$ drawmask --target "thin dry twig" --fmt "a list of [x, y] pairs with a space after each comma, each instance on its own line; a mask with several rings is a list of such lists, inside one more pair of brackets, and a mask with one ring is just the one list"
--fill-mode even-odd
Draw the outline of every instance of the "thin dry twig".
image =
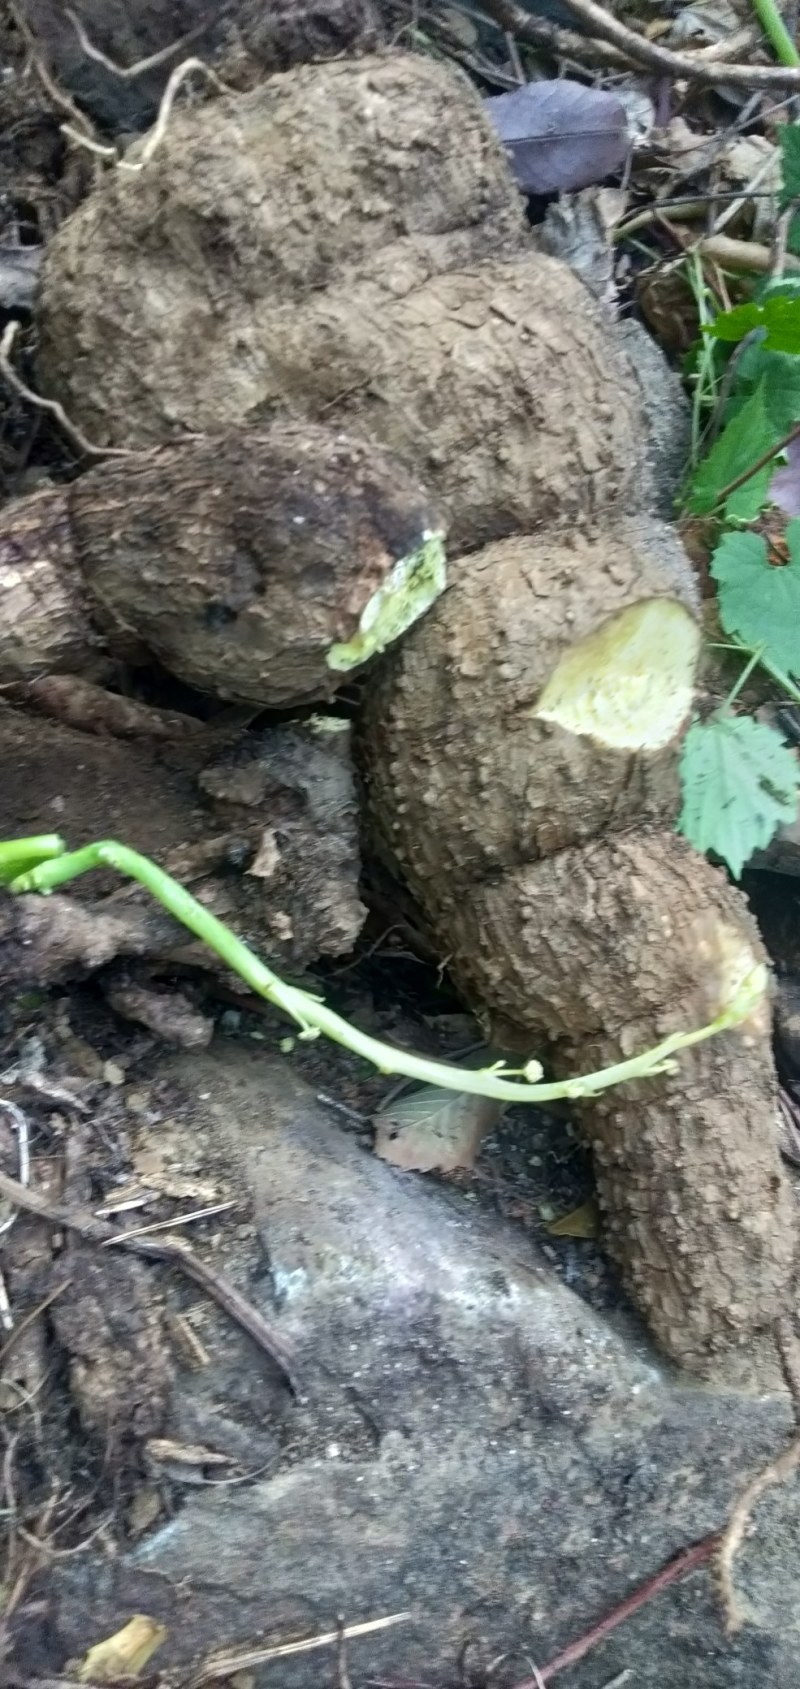
[[699, 1567], [710, 1562], [717, 1550], [720, 1539], [718, 1533], [712, 1533], [697, 1543], [683, 1550], [607, 1613], [597, 1624], [555, 1656], [533, 1676], [516, 1684], [513, 1689], [540, 1689], [540, 1680], [546, 1684], [560, 1672], [577, 1663], [594, 1647], [616, 1628], [661, 1592]]
[[717, 507], [721, 507], [730, 495], [761, 469], [787, 449], [790, 444], [800, 436], [800, 423], [796, 423], [773, 447], [766, 451], [745, 471], [740, 474], [721, 489], [717, 497]]
[[295, 1393], [299, 1393], [294, 1370], [294, 1360], [283, 1341], [271, 1328], [260, 1313], [229, 1280], [202, 1260], [182, 1238], [162, 1238], [115, 1236], [113, 1227], [90, 1212], [71, 1208], [52, 1201], [35, 1190], [27, 1189], [0, 1171], [0, 1192], [21, 1208], [53, 1223], [75, 1231], [87, 1241], [100, 1244], [113, 1240], [117, 1246], [142, 1257], [174, 1264], [203, 1289], [256, 1343], [277, 1365]]
[[737, 1600], [733, 1578], [733, 1565], [746, 1533], [755, 1506], [768, 1488], [788, 1482], [795, 1474], [800, 1464], [800, 1435], [797, 1435], [781, 1454], [763, 1468], [744, 1489], [733, 1506], [715, 1557], [715, 1565], [724, 1615], [725, 1629], [728, 1635], [735, 1634], [745, 1621]]
[[[0, 1107], [8, 1116], [16, 1133], [18, 1148], [18, 1176], [20, 1184], [27, 1186], [30, 1181], [29, 1127], [27, 1117], [18, 1106], [7, 1099], [0, 1099]], [[0, 1227], [0, 1233], [9, 1229], [10, 1221], [6, 1220]]]
[[[720, 234], [713, 234], [696, 239], [692, 237], [688, 249], [717, 264], [723, 269], [746, 274], [769, 274], [773, 267], [773, 253], [769, 246], [757, 242], [740, 240]], [[800, 272], [800, 259], [788, 254], [784, 268], [791, 273]]]
[[105, 1248], [120, 1243], [128, 1243], [136, 1238], [186, 1225], [201, 1219], [208, 1218], [230, 1210], [236, 1206], [236, 1200], [230, 1199], [166, 1219], [135, 1227], [126, 1232], [116, 1233], [101, 1245]]
[[337, 1619], [337, 1676], [336, 1689], [353, 1689], [352, 1682], [348, 1669], [347, 1654], [347, 1635], [344, 1617], [340, 1615]]
[[[590, 35], [609, 43], [629, 59], [665, 76], [709, 84], [724, 79], [726, 83], [756, 88], [779, 87], [800, 91], [800, 69], [790, 67], [754, 65], [726, 62], [723, 69], [718, 61], [701, 60], [693, 56], [676, 53], [636, 33], [592, 0], [564, 0], [570, 11], [585, 24]], [[537, 44], [541, 41], [541, 32], [517, 0], [480, 0], [482, 10], [504, 30], [512, 33], [519, 39]]]
[[88, 58], [101, 65], [121, 80], [126, 81], [132, 80], [164, 63], [176, 53], [199, 38], [205, 31], [207, 24], [203, 23], [163, 48], [127, 67], [122, 66], [108, 56], [91, 41], [80, 19], [70, 7], [65, 7], [64, 11], [75, 31], [82, 49]]
[[52, 78], [38, 49], [37, 40], [15, 0], [7, 0], [9, 14], [13, 20], [14, 26], [27, 48], [35, 71], [46, 93], [55, 106], [67, 112], [77, 125], [82, 138], [91, 139], [93, 132], [92, 126], [89, 120], [72, 99]]
[[201, 1685], [232, 1676], [239, 1672], [253, 1669], [274, 1659], [290, 1657], [324, 1647], [341, 1645], [341, 1638], [349, 1640], [380, 1632], [410, 1620], [413, 1614], [406, 1611], [376, 1619], [346, 1626], [339, 1625], [335, 1630], [305, 1639], [288, 1643], [214, 1656], [206, 1660], [187, 1681], [185, 1689], [200, 1689]]
[[20, 326], [19, 321], [13, 320], [7, 324], [0, 341], [0, 374], [15, 393], [37, 409], [52, 416], [80, 455], [97, 458], [114, 457], [128, 457], [135, 454], [124, 448], [101, 447], [90, 441], [75, 424], [71, 422], [60, 402], [45, 398], [28, 387], [13, 367], [11, 356], [17, 333]]
[[13, 1331], [0, 1350], [0, 1371], [4, 1365], [9, 1355], [24, 1334], [41, 1316], [66, 1290], [72, 1283], [71, 1277], [65, 1277], [17, 1324]]

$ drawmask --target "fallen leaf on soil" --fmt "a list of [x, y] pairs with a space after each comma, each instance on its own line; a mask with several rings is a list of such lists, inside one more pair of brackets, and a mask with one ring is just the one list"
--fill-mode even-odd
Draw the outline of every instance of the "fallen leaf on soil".
[[382, 1159], [405, 1170], [446, 1171], [472, 1167], [482, 1140], [496, 1125], [503, 1111], [503, 1105], [493, 1099], [426, 1085], [411, 1094], [395, 1098], [373, 1118], [376, 1129], [375, 1151]]
[[547, 1228], [548, 1233], [553, 1236], [587, 1239], [595, 1239], [599, 1233], [599, 1218], [596, 1201], [591, 1199], [549, 1224]]
[[123, 1628], [110, 1637], [90, 1648], [77, 1671], [77, 1681], [82, 1682], [116, 1683], [123, 1679], [138, 1676], [167, 1635], [166, 1628], [144, 1615], [134, 1615]]
[[622, 103], [615, 95], [564, 78], [529, 83], [508, 93], [487, 98], [484, 103], [508, 153], [516, 180], [524, 192], [541, 194], [578, 189], [600, 181], [623, 167], [630, 148], [627, 114]]

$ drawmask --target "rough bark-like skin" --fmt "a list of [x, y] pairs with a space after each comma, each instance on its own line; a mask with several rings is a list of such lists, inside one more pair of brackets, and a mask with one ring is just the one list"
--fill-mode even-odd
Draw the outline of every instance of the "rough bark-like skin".
[[111, 340], [104, 329], [75, 363], [60, 340], [51, 363], [64, 371], [59, 387], [92, 436], [150, 443], [181, 427], [198, 429], [286, 415], [338, 425], [384, 445], [424, 479], [448, 520], [452, 548], [463, 549], [558, 519], [575, 522], [639, 495], [639, 412], [629, 375], [582, 284], [555, 261], [534, 254], [437, 275], [430, 252], [406, 242], [383, 253], [354, 283], [332, 287], [297, 303], [261, 302], [213, 312], [197, 297], [203, 271], [179, 272], [175, 287], [183, 293], [169, 317], [156, 321], [147, 308], [153, 289], [137, 295], [137, 316]]
[[507, 161], [473, 88], [435, 60], [399, 55], [296, 70], [248, 93], [175, 113], [167, 139], [139, 175], [113, 172], [60, 231], [45, 256], [39, 317], [41, 378], [92, 438], [103, 444], [149, 445], [184, 429], [205, 430], [279, 414], [337, 423], [389, 447], [424, 479], [449, 516], [453, 545], [466, 548], [557, 517], [572, 521], [639, 491], [641, 428], [638, 399], [625, 354], [611, 341], [588, 290], [562, 265], [531, 250]]
[[470, 557], [450, 560], [446, 593], [382, 665], [369, 696], [366, 752], [370, 807], [387, 856], [401, 863], [418, 896], [473, 881], [618, 829], [649, 820], [670, 822], [680, 801], [673, 743], [645, 756], [614, 748], [530, 715], [561, 654], [620, 612], [644, 601], [664, 598], [693, 609], [697, 598], [686, 559], [669, 528], [649, 520], [623, 522], [587, 536], [573, 530], [551, 531], [501, 541]]
[[166, 139], [141, 172], [112, 171], [61, 231], [46, 256], [41, 296], [41, 373], [103, 442], [151, 443], [179, 420], [177, 368], [203, 362], [210, 387], [231, 385], [224, 364], [213, 370], [225, 344], [236, 355], [233, 382], [247, 401], [238, 419], [259, 400], [260, 318], [266, 308], [307, 298], [391, 243], [406, 238], [436, 241], [441, 252], [455, 235], [455, 262], [484, 257], [524, 238], [523, 210], [500, 143], [469, 82], [431, 58], [398, 55], [299, 68], [242, 94], [220, 97], [194, 110], [174, 110]]
[[108, 666], [100, 641], [93, 635], [84, 604], [80, 577], [76, 569], [66, 489], [53, 487], [5, 504], [0, 531], [0, 592], [3, 608], [0, 636], [0, 683], [4, 684], [54, 670], [62, 673], [101, 674]]
[[[769, 1004], [765, 1001], [755, 1016], [736, 1030], [680, 1054], [676, 1074], [628, 1085], [579, 1108], [594, 1159], [607, 1241], [631, 1295], [665, 1352], [692, 1369], [757, 1376], [756, 1339], [791, 1308], [790, 1284], [796, 1244], [796, 1209], [779, 1158], [775, 1120], [776, 1094], [771, 1057]], [[708, 1023], [729, 1000], [732, 982], [765, 952], [740, 894], [671, 832], [613, 839], [518, 870], [451, 903], [441, 923], [456, 971], [471, 995], [493, 1011], [496, 1031], [531, 1054], [541, 1053], [543, 1036], [560, 1073], [591, 1072], [627, 1057], [676, 1031]]]
[[352, 441], [331, 428], [287, 424], [183, 442], [154, 453], [107, 461], [67, 489], [8, 506], [0, 532], [0, 581], [7, 595], [0, 639], [0, 678], [31, 678], [47, 670], [93, 672], [103, 640], [116, 654], [129, 655], [132, 641], [188, 683], [216, 696], [281, 706], [332, 695], [343, 679], [325, 660], [333, 644], [352, 640], [364, 608], [399, 560], [419, 550], [425, 534], [442, 527], [423, 489], [379, 448]]
[[[562, 1076], [595, 1071], [715, 1018], [763, 950], [741, 895], [669, 830], [677, 810], [676, 739], [654, 755], [624, 753], [529, 716], [562, 651], [627, 605], [657, 596], [693, 603], [686, 558], [670, 533], [639, 522], [586, 537], [548, 532], [508, 541], [451, 564], [449, 590], [376, 673], [364, 706], [363, 755], [369, 813], [382, 853], [410, 882], [455, 976], [500, 1046], [547, 1058]], [[776, 1374], [769, 1330], [790, 1305], [797, 1219], [779, 1157], [767, 1002], [744, 1027], [680, 1055], [677, 1073], [617, 1090], [579, 1109], [593, 1151], [609, 1243], [628, 1290], [665, 1352], [690, 1369], [764, 1384]]]

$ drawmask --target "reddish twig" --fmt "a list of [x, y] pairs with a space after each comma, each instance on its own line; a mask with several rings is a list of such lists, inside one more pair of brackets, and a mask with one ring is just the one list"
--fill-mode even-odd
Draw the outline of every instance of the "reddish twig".
[[777, 443], [764, 452], [744, 471], [722, 488], [717, 496], [717, 507], [721, 504], [736, 490], [781, 453], [800, 436], [800, 423], [795, 423]]
[[[719, 1547], [720, 1538], [718, 1533], [711, 1533], [699, 1542], [681, 1551], [658, 1572], [654, 1574], [612, 1609], [588, 1631], [569, 1645], [540, 1669], [537, 1677], [546, 1684], [558, 1673], [577, 1663], [606, 1636], [664, 1590], [713, 1558]], [[537, 1678], [531, 1677], [515, 1685], [513, 1689], [539, 1689]]]
[[[593, 0], [564, 0], [571, 13], [585, 25], [589, 35], [610, 43], [632, 60], [659, 74], [707, 84], [723, 82], [753, 88], [778, 87], [800, 91], [800, 70], [788, 67], [709, 62], [673, 52], [630, 29]], [[505, 30], [519, 39], [537, 44], [541, 38], [537, 24], [516, 0], [481, 0], [482, 10]]]

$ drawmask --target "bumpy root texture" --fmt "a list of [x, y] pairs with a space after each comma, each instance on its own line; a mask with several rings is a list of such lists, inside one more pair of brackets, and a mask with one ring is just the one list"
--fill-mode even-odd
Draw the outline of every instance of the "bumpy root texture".
[[294, 70], [253, 91], [177, 114], [163, 145], [140, 174], [113, 173], [58, 232], [45, 257], [39, 312], [40, 379], [98, 443], [141, 446], [174, 436], [177, 429], [206, 430], [277, 415], [334, 423], [380, 442], [423, 477], [446, 516], [454, 544], [465, 548], [558, 518], [578, 523], [624, 498], [639, 502], [642, 429], [632, 370], [581, 282], [561, 264], [531, 249], [509, 165], [473, 88], [434, 59], [398, 55]]
[[217, 697], [280, 706], [332, 695], [343, 679], [422, 612], [445, 582], [440, 524], [421, 486], [380, 449], [349, 440], [333, 429], [278, 423], [270, 429], [235, 430], [220, 438], [196, 438], [142, 456], [106, 461], [67, 490], [6, 506], [0, 530], [0, 583], [8, 604], [0, 637], [0, 678], [26, 679], [43, 671], [85, 670], [100, 645], [127, 656], [133, 641], [183, 680]]
[[418, 896], [458, 900], [460, 886], [634, 823], [671, 820], [679, 802], [674, 750], [690, 707], [699, 636], [693, 614], [694, 588], [685, 557], [670, 530], [654, 522], [633, 520], [590, 537], [566, 530], [508, 539], [448, 564], [448, 590], [376, 675], [367, 704], [364, 746], [371, 813], [386, 856], [401, 866]]
[[102, 674], [109, 663], [94, 635], [85, 609], [72, 541], [67, 490], [53, 487], [5, 506], [0, 524], [0, 587], [3, 609], [0, 631], [0, 676], [4, 683], [54, 670], [63, 673], [81, 673], [88, 677]]
[[[673, 1074], [625, 1086], [577, 1107], [593, 1152], [607, 1244], [631, 1296], [666, 1354], [694, 1371], [765, 1382], [765, 1355], [757, 1340], [790, 1308], [796, 1225], [794, 1203], [778, 1154], [769, 1006], [766, 996], [751, 1019], [733, 1031], [679, 1054]], [[739, 981], [765, 954], [742, 896], [673, 833], [613, 838], [512, 872], [495, 883], [477, 887], [447, 919], [447, 944], [467, 993], [493, 1015], [495, 1035], [531, 1055], [548, 1043], [554, 1068], [563, 1075], [596, 1071], [682, 1030], [708, 1023], [729, 1003]]]
[[[551, 533], [505, 541], [451, 565], [449, 590], [375, 675], [365, 705], [362, 754], [372, 832], [384, 857], [408, 879], [456, 976], [499, 1046], [547, 1058], [561, 1077], [595, 1071], [715, 1018], [763, 952], [741, 895], [670, 830], [677, 807], [676, 751], [689, 706], [699, 643], [685, 556], [669, 531], [635, 522], [591, 538]], [[700, 1373], [767, 1377], [753, 1344], [788, 1304], [794, 1245], [793, 1211], [778, 1155], [768, 1004], [745, 1027], [677, 1056], [678, 1071], [578, 1105], [594, 1154], [609, 1243], [631, 1295], [667, 1354]]]
[[[258, 402], [259, 345], [254, 329], [266, 304], [299, 303], [355, 269], [391, 242], [406, 239], [456, 244], [464, 258], [480, 258], [523, 237], [522, 207], [501, 146], [470, 83], [430, 57], [395, 55], [304, 67], [273, 78], [246, 93], [216, 99], [197, 110], [174, 110], [163, 144], [139, 174], [113, 170], [56, 237], [47, 254], [41, 301], [41, 372], [106, 444], [127, 431], [124, 412], [135, 389], [125, 444], [151, 443], [180, 421], [186, 376], [200, 364], [212, 385], [228, 386], [226, 343], [236, 362], [235, 386], [251, 380], [245, 412]], [[166, 311], [163, 277], [170, 278]]]
[[[421, 475], [446, 513], [452, 544], [465, 549], [558, 519], [580, 524], [628, 499], [638, 504], [642, 472], [634, 442], [641, 441], [640, 417], [631, 372], [580, 280], [559, 263], [536, 253], [433, 274], [430, 256], [400, 243], [362, 267], [354, 283], [331, 287], [310, 301], [269, 307], [260, 322], [259, 410], [335, 420], [359, 435], [379, 441]], [[236, 364], [232, 363], [225, 396], [198, 371], [188, 404], [199, 417], [224, 404], [226, 416], [238, 406]]]

